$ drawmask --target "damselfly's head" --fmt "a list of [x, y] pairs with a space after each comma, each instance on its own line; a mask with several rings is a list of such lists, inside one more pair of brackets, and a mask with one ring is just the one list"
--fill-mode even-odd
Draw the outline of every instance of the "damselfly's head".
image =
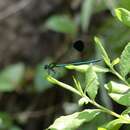
[[49, 65], [44, 65], [44, 69], [47, 70], [49, 67]]
[[52, 63], [44, 65], [44, 69], [48, 71], [49, 75], [50, 73], [51, 72], [55, 72], [54, 69], [54, 67], [57, 65], [55, 63]]

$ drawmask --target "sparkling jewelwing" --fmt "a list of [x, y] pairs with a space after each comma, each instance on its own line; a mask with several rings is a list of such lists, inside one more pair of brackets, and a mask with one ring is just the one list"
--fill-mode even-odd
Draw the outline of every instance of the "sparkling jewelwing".
[[80, 65], [89, 64], [99, 62], [102, 60], [100, 59], [96, 59], [94, 60], [90, 60], [78, 61], [67, 63], [61, 64], [51, 63], [47, 65], [44, 66], [44, 69], [48, 70], [49, 73], [50, 70], [54, 72], [54, 68], [59, 67], [64, 67], [70, 64], [73, 65], [77, 66]]
[[[100, 59], [95, 59], [93, 60], [76, 61], [67, 63], [59, 64], [55, 63], [51, 63], [47, 65], [44, 65], [44, 69], [48, 70], [48, 72], [53, 71], [51, 72], [55, 72], [54, 69], [54, 68], [59, 67], [64, 67], [70, 64], [73, 65], [77, 66], [80, 65], [89, 64], [99, 62], [102, 60]], [[77, 51], [82, 52], [84, 48], [84, 44], [82, 40], [77, 40], [79, 41], [74, 42], [73, 46]]]

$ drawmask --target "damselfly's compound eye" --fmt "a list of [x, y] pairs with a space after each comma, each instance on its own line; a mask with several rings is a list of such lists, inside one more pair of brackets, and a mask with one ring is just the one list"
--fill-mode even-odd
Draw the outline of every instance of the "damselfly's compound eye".
[[84, 42], [82, 40], [78, 40], [74, 42], [73, 47], [80, 52], [82, 52], [84, 49]]

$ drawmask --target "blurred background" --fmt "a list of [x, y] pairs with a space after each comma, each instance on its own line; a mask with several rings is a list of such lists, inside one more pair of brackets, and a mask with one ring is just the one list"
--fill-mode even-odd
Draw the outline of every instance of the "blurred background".
[[[70, 114], [76, 111], [79, 111], [87, 107], [82, 108], [77, 105], [78, 97], [71, 93], [57, 86], [55, 87], [46, 80], [47, 71], [44, 69], [44, 65], [53, 62], [63, 63], [74, 60], [81, 59], [94, 59], [101, 56], [100, 55], [94, 43], [93, 38], [95, 35], [100, 36], [108, 53], [112, 59], [119, 57], [124, 47], [130, 39], [130, 29], [116, 20], [114, 16], [114, 9], [117, 7], [122, 7], [130, 10], [130, 0], [0, 0], [0, 73], [0, 130], [43, 130], [53, 123], [56, 118], [62, 115]], [[114, 103], [108, 97], [103, 87], [103, 84], [114, 78], [113, 75], [100, 75], [101, 84], [97, 101], [105, 106], [110, 108], [119, 113], [125, 108]], [[83, 76], [74, 72], [59, 68], [57, 68], [55, 74], [53, 74], [56, 78], [68, 84], [73, 85], [72, 75], [76, 74], [83, 85]], [[92, 123], [86, 124], [78, 130], [96, 130], [96, 128], [112, 118], [105, 115], [100, 115]], [[82, 54], [73, 49], [73, 43], [77, 40], [83, 40], [85, 44], [85, 48]], [[124, 130], [130, 129], [130, 127], [122, 126]], [[88, 107], [93, 107], [89, 105]]]

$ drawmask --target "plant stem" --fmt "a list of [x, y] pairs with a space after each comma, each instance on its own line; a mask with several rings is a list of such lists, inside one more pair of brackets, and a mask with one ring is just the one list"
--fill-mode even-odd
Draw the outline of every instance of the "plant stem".
[[127, 85], [129, 86], [128, 82], [116, 71], [113, 67], [110, 67], [112, 73], [114, 74]]
[[83, 95], [86, 99], [87, 97], [87, 102], [89, 99], [89, 102], [98, 108], [103, 112], [107, 113], [113, 116], [119, 118], [117, 119], [122, 119], [123, 120], [128, 124], [130, 124], [130, 119], [125, 118], [125, 116], [121, 115], [118, 114], [111, 110], [110, 110], [103, 106], [99, 104], [93, 100], [92, 100], [85, 95]]
[[103, 112], [107, 113], [118, 118], [120, 117], [120, 115], [102, 106], [94, 101], [92, 101], [91, 104], [92, 104], [98, 108], [101, 108], [99, 109], [103, 110]]
[[95, 106], [100, 109], [104, 112], [114, 116], [118, 118], [120, 117], [120, 115], [104, 107], [97, 103], [93, 100], [92, 100], [84, 94], [83, 96], [87, 101], [88, 103], [88, 101]]

